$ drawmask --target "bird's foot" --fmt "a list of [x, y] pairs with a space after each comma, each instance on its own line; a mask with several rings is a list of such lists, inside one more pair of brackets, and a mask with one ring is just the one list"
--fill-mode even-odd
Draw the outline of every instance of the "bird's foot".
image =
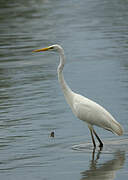
[[99, 147], [101, 151], [103, 147], [103, 143], [100, 143], [99, 146]]

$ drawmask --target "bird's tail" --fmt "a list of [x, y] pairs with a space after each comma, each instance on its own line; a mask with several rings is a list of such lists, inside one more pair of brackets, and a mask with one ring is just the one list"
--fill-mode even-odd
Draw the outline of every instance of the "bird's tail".
[[115, 120], [111, 128], [112, 132], [120, 136], [123, 135], [123, 129], [121, 125], [116, 121]]

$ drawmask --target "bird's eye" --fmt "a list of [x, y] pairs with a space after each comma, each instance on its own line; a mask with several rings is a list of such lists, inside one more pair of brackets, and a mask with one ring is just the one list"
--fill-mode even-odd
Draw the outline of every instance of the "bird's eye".
[[55, 48], [51, 46], [50, 48], [49, 46], [49, 49], [53, 49]]

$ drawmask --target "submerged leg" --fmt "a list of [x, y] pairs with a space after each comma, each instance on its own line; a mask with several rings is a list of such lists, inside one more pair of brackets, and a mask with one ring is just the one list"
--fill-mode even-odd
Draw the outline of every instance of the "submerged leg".
[[103, 144], [101, 140], [97, 134], [96, 133], [94, 129], [93, 128], [93, 132], [95, 135], [100, 144], [99, 147], [102, 148], [103, 146]]
[[93, 130], [92, 126], [88, 125], [88, 127], [90, 131], [91, 136], [94, 147], [95, 150], [96, 146], [95, 140], [93, 134]]

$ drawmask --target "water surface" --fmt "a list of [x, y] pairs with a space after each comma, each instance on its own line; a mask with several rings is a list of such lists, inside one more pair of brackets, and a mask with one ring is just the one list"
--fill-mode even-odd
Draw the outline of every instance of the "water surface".
[[[128, 144], [127, 140], [128, 134], [127, 120], [128, 108], [128, 62], [127, 58], [128, 54], [128, 2], [120, 0], [91, 0], [82, 1], [74, 0], [68, 0], [64, 1], [60, 0], [32, 0], [24, 1], [19, 0], [15, 1], [1, 1], [0, 4], [0, 175], [1, 179], [39, 179], [43, 180], [64, 179], [76, 180], [93, 179], [128, 179]], [[106, 145], [101, 152], [98, 147], [94, 153], [91, 143], [91, 140], [87, 126], [81, 121], [75, 118], [65, 101], [57, 80], [57, 75], [56, 71], [59, 61], [58, 54], [47, 52], [40, 54], [33, 54], [32, 50], [56, 43], [61, 44], [65, 50], [67, 61], [64, 71], [65, 78], [70, 87], [75, 91], [84, 95], [96, 101], [108, 109], [121, 124], [124, 128], [125, 132], [122, 137], [118, 137], [101, 129], [97, 128], [95, 129]], [[55, 138], [49, 136], [53, 130], [55, 134]]]

